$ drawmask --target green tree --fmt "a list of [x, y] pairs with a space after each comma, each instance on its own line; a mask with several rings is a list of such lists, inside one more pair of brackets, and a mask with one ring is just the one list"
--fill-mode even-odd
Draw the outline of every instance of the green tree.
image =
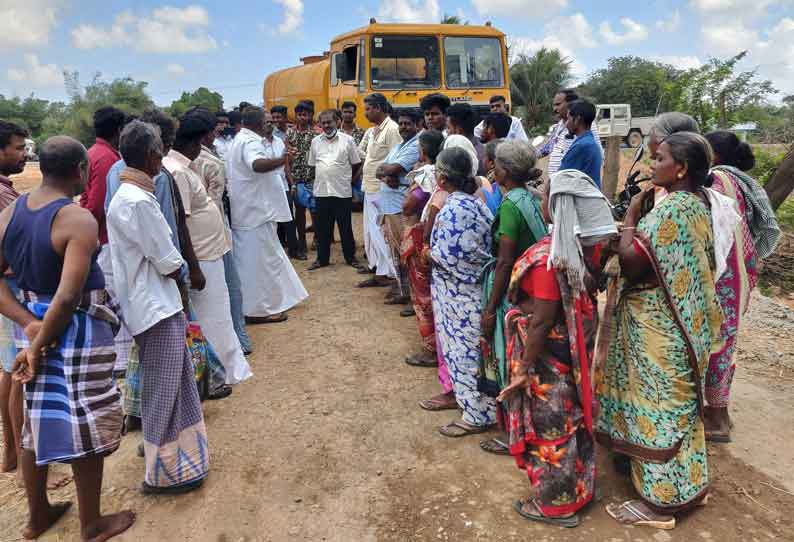
[[727, 128], [740, 119], [742, 110], [752, 107], [766, 104], [767, 97], [777, 92], [771, 81], [758, 79], [757, 70], [737, 71], [737, 64], [746, 56], [746, 52], [742, 52], [728, 59], [712, 58], [701, 67], [688, 70], [680, 75], [669, 87], [670, 92], [669, 109], [685, 112], [696, 118], [703, 129]]
[[681, 73], [673, 67], [665, 64], [634, 56], [610, 57], [607, 67], [593, 72], [579, 89], [581, 94], [590, 97], [598, 103], [606, 104], [625, 103], [631, 104], [633, 116], [652, 116], [656, 114], [657, 109], [671, 82]]
[[64, 113], [64, 120], [60, 133], [66, 133], [80, 140], [84, 145], [89, 146], [94, 143], [95, 137], [93, 131], [93, 114], [97, 109], [107, 106], [113, 106], [131, 115], [140, 115], [145, 109], [154, 105], [146, 90], [148, 83], [143, 81], [136, 81], [128, 77], [115, 79], [108, 82], [102, 80], [100, 74], [95, 74], [91, 83], [82, 88], [79, 82], [79, 73], [67, 71], [64, 75], [68, 92], [72, 98]]
[[440, 21], [441, 24], [467, 25], [470, 23], [466, 20], [463, 20], [461, 16], [455, 15], [451, 15], [444, 13]]
[[542, 48], [530, 56], [520, 54], [510, 66], [511, 92], [511, 97], [514, 108], [514, 114], [522, 116], [530, 134], [545, 134], [549, 125], [554, 123], [552, 105], [554, 96], [559, 89], [568, 86], [572, 79], [570, 67], [572, 62], [556, 49]]
[[180, 98], [174, 101], [169, 108], [171, 115], [178, 117], [182, 115], [189, 109], [196, 106], [204, 107], [212, 112], [222, 111], [223, 107], [223, 98], [219, 93], [211, 91], [203, 86], [192, 92], [183, 92]]

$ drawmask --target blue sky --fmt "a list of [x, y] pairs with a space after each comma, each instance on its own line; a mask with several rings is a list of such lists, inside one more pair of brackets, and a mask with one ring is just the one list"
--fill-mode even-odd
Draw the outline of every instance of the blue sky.
[[558, 48], [571, 59], [578, 77], [604, 66], [608, 57], [629, 54], [654, 58], [682, 67], [695, 66], [713, 56], [726, 56], [745, 49], [750, 52], [744, 67], [757, 67], [762, 75], [772, 80], [783, 94], [794, 94], [794, 0], [615, 0], [596, 2], [573, 0], [304, 0], [228, 0], [221, 2], [58, 0], [0, 0], [0, 93], [7, 96], [35, 94], [46, 99], [65, 99], [62, 69], [76, 69], [85, 83], [98, 71], [106, 79], [127, 76], [150, 82], [149, 91], [158, 104], [167, 105], [183, 91], [205, 86], [223, 94], [228, 105], [244, 100], [260, 102], [264, 76], [273, 70], [297, 64], [299, 57], [323, 52], [333, 36], [365, 24], [372, 15], [382, 22], [437, 22], [443, 13], [458, 14], [475, 24], [489, 20], [508, 35], [514, 51], [531, 52], [542, 46]]

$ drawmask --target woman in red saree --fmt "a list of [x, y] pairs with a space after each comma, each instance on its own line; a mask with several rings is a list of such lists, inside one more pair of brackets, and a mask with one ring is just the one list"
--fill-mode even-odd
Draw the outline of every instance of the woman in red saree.
[[590, 179], [580, 171], [564, 170], [553, 176], [544, 188], [542, 207], [546, 220], [554, 224], [554, 232], [531, 247], [518, 259], [513, 269], [508, 294], [510, 302], [517, 307], [506, 314], [507, 356], [510, 367], [510, 383], [499, 396], [509, 440], [509, 450], [520, 469], [526, 470], [530, 483], [529, 498], [515, 502], [515, 509], [523, 518], [568, 527], [576, 527], [579, 523], [577, 512], [592, 501], [595, 488], [595, 447], [593, 433], [593, 392], [590, 373], [597, 323], [595, 276], [600, 273], [600, 243], [617, 232], [607, 202]]

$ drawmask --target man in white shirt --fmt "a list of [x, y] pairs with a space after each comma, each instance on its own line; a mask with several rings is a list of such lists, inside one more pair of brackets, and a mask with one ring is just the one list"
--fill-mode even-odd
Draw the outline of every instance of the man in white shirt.
[[231, 242], [226, 230], [220, 210], [208, 195], [201, 178], [189, 165], [200, 155], [202, 139], [213, 129], [213, 125], [199, 112], [193, 112], [181, 117], [172, 149], [163, 160], [163, 165], [173, 176], [184, 207], [188, 230], [199, 265], [206, 279], [206, 287], [200, 291], [191, 288], [189, 294], [191, 304], [203, 332], [226, 369], [228, 384], [237, 384], [253, 375], [244, 356], [240, 342], [234, 330], [231, 313], [229, 293], [226, 284], [223, 256], [231, 250]]
[[[514, 139], [524, 141], [529, 141], [524, 128], [522, 122], [518, 117], [512, 116], [512, 122], [506, 139]], [[506, 103], [504, 96], [498, 95], [490, 97], [489, 104], [491, 113], [502, 113], [509, 114], [509, 109]], [[474, 132], [475, 137], [481, 139], [482, 134], [485, 127], [484, 120], [475, 127]]]
[[176, 283], [184, 262], [171, 237], [171, 232], [154, 194], [155, 184], [152, 178], [160, 173], [162, 146], [157, 127], [136, 120], [127, 125], [121, 133], [119, 149], [126, 165], [120, 174], [120, 185], [107, 209], [108, 240], [113, 272], [113, 280], [123, 319], [138, 345], [142, 389], [141, 404], [144, 438], [145, 470], [144, 491], [148, 493], [191, 490], [199, 487], [208, 473], [209, 455], [206, 449], [199, 450], [195, 443], [206, 443], [207, 439], [191, 358], [186, 342], [186, 322], [180, 293]]
[[[579, 99], [578, 95], [574, 90], [568, 89], [562, 89], [553, 97], [553, 109], [559, 119], [558, 123], [554, 125], [547, 141], [539, 150], [541, 157], [545, 156], [549, 156], [547, 168], [547, 173], [549, 177], [560, 170], [560, 166], [563, 158], [574, 141], [574, 135], [570, 134], [566, 126], [566, 122], [568, 118], [568, 108], [569, 104]], [[593, 122], [591, 129], [599, 146], [601, 145], [598, 133], [597, 124]]]
[[[375, 273], [375, 276], [358, 284], [357, 287], [369, 287], [388, 286], [391, 282], [388, 278], [396, 278], [396, 271], [392, 262], [391, 253], [383, 234], [380, 224], [380, 211], [378, 205], [381, 183], [376, 173], [378, 168], [385, 160], [392, 149], [403, 141], [398, 125], [389, 116], [390, 107], [384, 95], [379, 93], [372, 93], [365, 98], [365, 116], [374, 126], [362, 140], [359, 149], [365, 156], [363, 170], [363, 186], [365, 194], [363, 214], [364, 246], [370, 272]], [[358, 272], [368, 273], [365, 268]]]
[[320, 113], [319, 121], [324, 133], [314, 138], [311, 144], [307, 165], [315, 167], [314, 193], [316, 200], [318, 223], [315, 228], [318, 238], [317, 260], [309, 267], [309, 272], [329, 265], [331, 242], [335, 222], [339, 227], [344, 258], [348, 265], [359, 269], [360, 265], [355, 256], [355, 241], [352, 228], [352, 184], [363, 166], [355, 140], [350, 136], [337, 129], [335, 111], [327, 110]]
[[[207, 192], [222, 214], [228, 240], [231, 244], [231, 236], [228, 218], [224, 210], [224, 196], [226, 192], [226, 181], [225, 164], [215, 152], [212, 147], [213, 134], [209, 133], [204, 139], [199, 157], [191, 163], [191, 168], [198, 173]], [[253, 351], [253, 345], [246, 331], [242, 306], [242, 293], [238, 271], [231, 250], [223, 256], [225, 280], [229, 294], [232, 319], [234, 328], [245, 355], [250, 355]], [[211, 120], [211, 113], [204, 109], [198, 109], [199, 112]]]
[[231, 209], [231, 224], [234, 246], [233, 252], [240, 276], [243, 294], [243, 311], [248, 323], [270, 323], [281, 322], [287, 319], [286, 311], [307, 298], [308, 294], [291, 264], [277, 236], [277, 223], [292, 220], [284, 188], [283, 178], [287, 152], [284, 142], [273, 135], [272, 121], [266, 122], [265, 112], [259, 107], [248, 107], [243, 115], [242, 128], [235, 138], [227, 156], [226, 166]]

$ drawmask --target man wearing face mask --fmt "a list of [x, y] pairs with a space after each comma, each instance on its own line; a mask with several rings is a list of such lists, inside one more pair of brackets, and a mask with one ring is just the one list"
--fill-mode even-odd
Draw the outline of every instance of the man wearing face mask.
[[352, 227], [352, 183], [360, 171], [362, 163], [355, 140], [350, 135], [338, 130], [334, 110], [325, 110], [318, 117], [324, 134], [313, 138], [307, 160], [308, 165], [315, 168], [314, 191], [317, 209], [317, 222], [316, 231], [318, 238], [317, 260], [309, 267], [310, 271], [329, 265], [330, 249], [334, 223], [338, 224], [340, 232], [344, 257], [348, 265], [359, 269], [360, 265], [355, 256], [355, 243]]

